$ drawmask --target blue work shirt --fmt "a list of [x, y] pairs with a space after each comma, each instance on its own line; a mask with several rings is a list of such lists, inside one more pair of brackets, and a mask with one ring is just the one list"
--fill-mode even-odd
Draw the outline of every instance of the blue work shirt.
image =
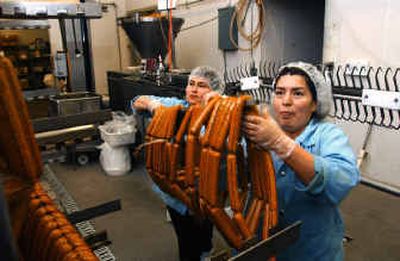
[[298, 220], [302, 221], [300, 236], [299, 240], [285, 250], [278, 256], [278, 260], [325, 260], [329, 261], [343, 260], [344, 256], [342, 241], [344, 234], [344, 225], [339, 210], [339, 204], [359, 181], [360, 177], [355, 156], [349, 144], [347, 136], [338, 127], [331, 123], [312, 119], [306, 128], [296, 139], [296, 143], [314, 156], [315, 177], [307, 186], [303, 184], [290, 167], [283, 162], [276, 154], [272, 153], [275, 170], [278, 196], [279, 218], [279, 224], [284, 225], [292, 224]]
[[[152, 185], [152, 190], [157, 194], [158, 194], [165, 204], [170, 207], [177, 211], [179, 213], [183, 215], [184, 215], [188, 212], [188, 208], [184, 203], [177, 199], [164, 192], [153, 182]], [[189, 107], [189, 103], [185, 100], [180, 99], [173, 97], [166, 97], [150, 96], [146, 96], [152, 100], [157, 101], [158, 101], [164, 106], [169, 107], [177, 105], [182, 105], [185, 107]], [[132, 104], [140, 96], [138, 96], [133, 99], [131, 103]], [[131, 108], [133, 108], [132, 105]]]

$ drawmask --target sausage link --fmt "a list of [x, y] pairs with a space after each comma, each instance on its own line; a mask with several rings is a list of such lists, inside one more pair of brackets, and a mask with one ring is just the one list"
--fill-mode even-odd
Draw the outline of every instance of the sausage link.
[[192, 134], [196, 136], [200, 133], [201, 129], [201, 128], [205, 123], [207, 120], [211, 118], [210, 116], [214, 110], [214, 106], [216, 105], [220, 98], [219, 99], [218, 97], [213, 99], [209, 102], [193, 124], [193, 125], [189, 130], [189, 134]]
[[222, 151], [228, 132], [228, 129], [230, 121], [230, 115], [232, 110], [234, 106], [230, 98], [225, 98], [221, 100], [220, 105], [217, 109], [216, 114], [216, 120], [214, 120], [212, 125], [209, 128], [209, 133], [214, 134], [210, 136], [210, 145], [213, 149], [218, 151]]
[[233, 215], [233, 219], [235, 223], [238, 227], [244, 240], [247, 240], [251, 238], [252, 236], [252, 234], [248, 227], [244, 218], [242, 214], [240, 213], [236, 213]]
[[234, 155], [228, 155], [227, 158], [227, 172], [228, 188], [231, 207], [234, 212], [240, 212], [242, 211], [241, 204], [238, 191], [237, 177], [237, 173], [236, 169], [237, 165], [236, 160], [236, 156]]
[[176, 135], [175, 138], [175, 142], [177, 143], [181, 143], [183, 140], [183, 138], [189, 127], [189, 125], [191, 118], [193, 114], [193, 111], [194, 109], [192, 105], [185, 113], [185, 115], [183, 118]]
[[271, 217], [270, 216], [270, 212], [269, 205], [267, 202], [264, 206], [264, 214], [262, 226], [262, 239], [267, 239], [269, 237], [270, 221]]
[[267, 171], [268, 175], [269, 193], [269, 199], [268, 197], [269, 204], [269, 208], [271, 219], [270, 224], [270, 228], [277, 225], [278, 223], [278, 201], [276, 185], [276, 181], [275, 172], [271, 155], [270, 153], [266, 153]]
[[207, 170], [207, 172], [201, 174], [207, 176], [207, 183], [206, 187], [208, 196], [209, 201], [208, 202], [211, 206], [216, 207], [218, 204], [218, 190], [219, 172], [219, 168], [221, 159], [221, 155], [220, 152], [209, 150], [208, 154], [209, 154]]
[[244, 242], [240, 235], [238, 228], [234, 226], [230, 219], [227, 215], [222, 209], [218, 208], [213, 208], [208, 211], [213, 222], [216, 226], [222, 233], [222, 234], [229, 243], [229, 244], [233, 246], [237, 249], [240, 249], [243, 245]]
[[250, 217], [249, 222], [249, 229], [251, 233], [251, 234], [255, 234], [256, 230], [257, 230], [258, 224], [260, 220], [260, 217], [262, 213], [263, 209], [263, 201], [261, 200], [257, 200], [256, 207], [252, 216]]
[[245, 216], [245, 220], [247, 225], [249, 226], [251, 217], [255, 216], [254, 215], [255, 210], [257, 205], [257, 199], [253, 198]]
[[208, 151], [211, 149], [207, 148], [203, 148], [201, 153], [200, 166], [200, 172], [201, 174], [199, 178], [199, 187], [198, 185], [199, 193], [200, 197], [204, 199], [206, 201], [208, 200], [207, 185], [208, 182], [207, 181], [208, 176], [207, 173], [207, 168], [209, 159], [209, 155]]

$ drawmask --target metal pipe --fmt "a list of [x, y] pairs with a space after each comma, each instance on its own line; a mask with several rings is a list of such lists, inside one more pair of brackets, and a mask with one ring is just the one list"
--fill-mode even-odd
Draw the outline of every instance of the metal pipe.
[[378, 190], [395, 196], [400, 197], [400, 190], [392, 187], [388, 185], [383, 184], [375, 181], [371, 179], [366, 177], [362, 177], [361, 180], [361, 184]]

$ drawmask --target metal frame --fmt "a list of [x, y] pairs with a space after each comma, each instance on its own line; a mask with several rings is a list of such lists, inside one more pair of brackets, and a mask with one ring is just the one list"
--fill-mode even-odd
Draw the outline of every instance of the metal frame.
[[55, 130], [63, 129], [72, 127], [85, 125], [98, 123], [99, 122], [107, 121], [112, 119], [111, 110], [107, 109], [108, 110], [102, 110], [94, 112], [83, 113], [75, 115], [59, 116], [55, 117], [41, 118], [32, 120], [33, 130], [34, 128], [35, 133], [44, 132]]
[[59, 94], [59, 90], [54, 88], [43, 88], [45, 89], [29, 90], [23, 91], [23, 95], [26, 101], [27, 100], [31, 100], [38, 97], [45, 97]]
[[[330, 116], [342, 120], [370, 124], [377, 126], [396, 130], [400, 129], [400, 110], [367, 105], [363, 104], [362, 99], [363, 90], [375, 90], [385, 92], [400, 92], [400, 68], [363, 66], [359, 68], [348, 65], [339, 65], [335, 66], [328, 64], [319, 66], [326, 79], [331, 83], [332, 88], [334, 111]], [[277, 74], [280, 64], [278, 63], [262, 61], [257, 68], [250, 64], [242, 64], [226, 72], [227, 77], [225, 93], [232, 95], [240, 93], [240, 79], [252, 76], [251, 71], [255, 69], [259, 72], [258, 75], [262, 81], [261, 88], [248, 93], [258, 102], [269, 102], [272, 92], [272, 81]]]
[[101, 4], [93, 2], [79, 3], [47, 2], [2, 2], [0, 5], [0, 18], [13, 18], [36, 19], [41, 19], [66, 17], [71, 18], [75, 17], [98, 18], [102, 17], [102, 8]]
[[16, 30], [35, 29], [49, 29], [50, 27], [49, 22], [46, 20], [34, 20], [30, 21], [22, 20], [0, 20], [0, 30]]
[[[80, 210], [79, 206], [55, 175], [49, 166], [45, 165], [43, 174], [41, 177], [41, 182], [44, 182], [48, 184], [53, 192], [56, 193], [58, 202], [64, 210], [64, 213], [67, 215], [75, 212]], [[77, 223], [76, 227], [83, 237], [86, 238], [96, 234], [96, 231], [91, 221], [82, 221], [84, 222]], [[118, 260], [107, 246], [102, 246], [93, 251], [96, 255], [101, 261], [113, 261]]]
[[302, 223], [300, 220], [290, 225], [277, 232], [268, 238], [262, 241], [258, 242], [254, 244], [232, 257], [229, 257], [229, 254], [225, 251], [217, 255], [210, 257], [210, 261], [222, 261], [226, 260], [231, 261], [251, 261], [266, 260], [271, 257], [275, 256], [292, 244], [298, 239], [300, 234], [300, 230]]
[[[68, 58], [69, 68], [67, 85], [69, 91], [95, 91], [94, 73], [92, 61], [90, 30], [90, 26], [87, 19], [98, 18], [102, 18], [102, 4], [94, 2], [76, 3], [50, 2], [42, 2], [4, 2], [0, 3], [0, 18], [17, 19], [58, 19], [60, 24], [63, 46], [64, 51], [68, 50], [69, 60]], [[39, 21], [26, 21], [22, 22], [27, 27], [30, 23], [35, 26]]]
[[251, 261], [266, 260], [266, 259], [276, 255], [280, 252], [284, 250], [290, 245], [294, 243], [299, 237], [300, 233], [301, 221], [298, 221], [293, 224], [287, 227], [268, 238], [245, 250], [241, 252], [235, 256], [229, 259], [229, 261]]

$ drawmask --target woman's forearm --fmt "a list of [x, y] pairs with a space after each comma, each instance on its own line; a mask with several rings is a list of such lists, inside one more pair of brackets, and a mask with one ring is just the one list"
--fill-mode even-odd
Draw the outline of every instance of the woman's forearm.
[[296, 146], [290, 155], [290, 156], [285, 159], [284, 160], [286, 164], [290, 167], [301, 181], [306, 185], [307, 185], [311, 182], [315, 175], [314, 162], [314, 156], [310, 153], [308, 152], [298, 145], [296, 145]]

